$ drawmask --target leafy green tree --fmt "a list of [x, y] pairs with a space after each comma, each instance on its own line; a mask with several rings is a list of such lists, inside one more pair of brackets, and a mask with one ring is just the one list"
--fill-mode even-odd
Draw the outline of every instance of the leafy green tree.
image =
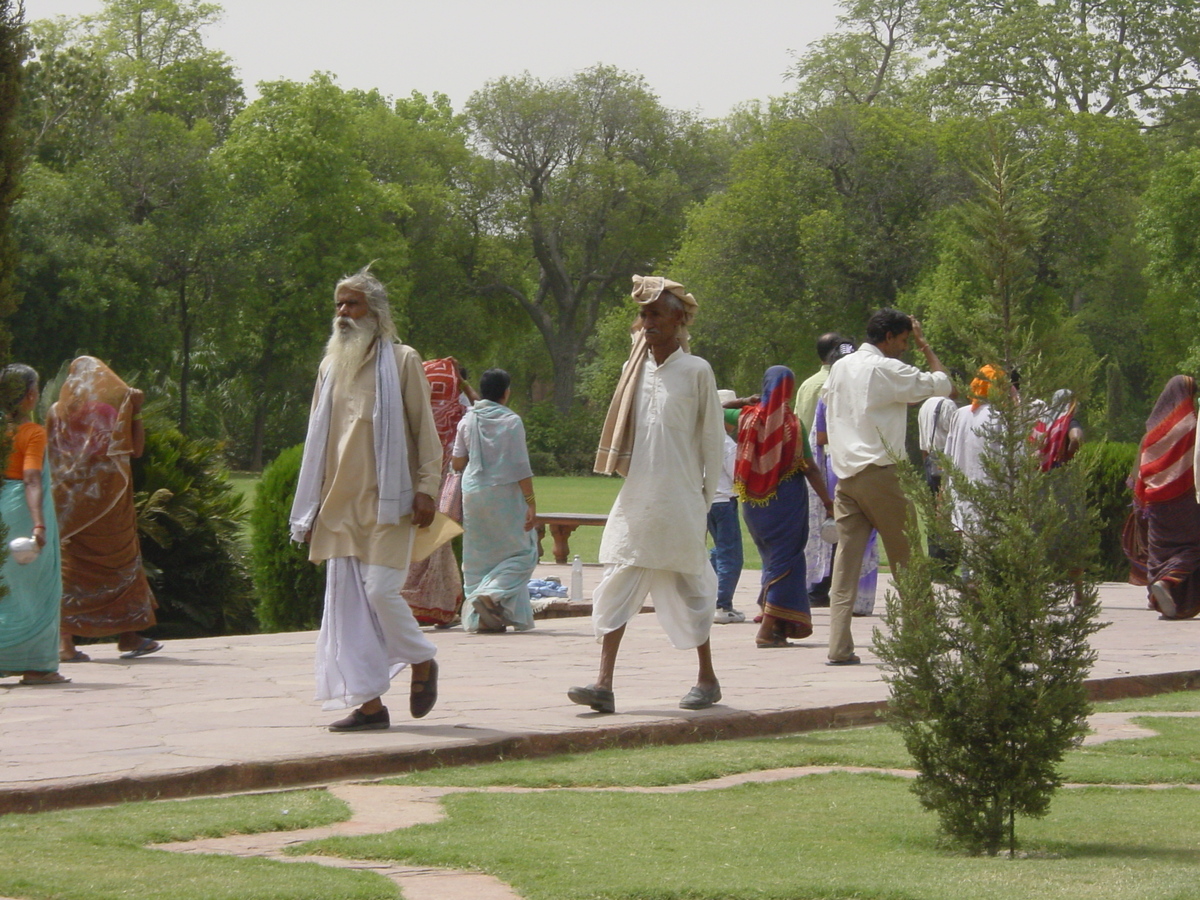
[[[15, 307], [16, 297], [15, 277], [17, 264], [17, 250], [12, 235], [11, 218], [13, 206], [20, 189], [20, 176], [24, 160], [17, 118], [22, 92], [22, 64], [29, 50], [23, 17], [23, 5], [7, 0], [0, 0], [0, 319], [9, 316]], [[0, 329], [0, 359], [7, 359], [10, 336], [7, 329]]]
[[797, 81], [797, 92], [787, 100], [809, 110], [844, 104], [864, 105], [896, 103], [904, 99], [913, 89], [921, 70], [918, 55], [919, 0], [842, 0], [837, 29], [814, 42], [799, 59], [789, 74]]
[[268, 444], [276, 451], [302, 437], [315, 372], [331, 318], [332, 288], [337, 278], [375, 260], [402, 321], [409, 287], [405, 275], [409, 259], [408, 244], [395, 225], [408, 213], [403, 188], [376, 179], [360, 155], [358, 136], [363, 117], [387, 105], [379, 94], [342, 90], [328, 76], [318, 75], [307, 83], [273, 82], [260, 85], [261, 97], [238, 116], [214, 160], [227, 193], [223, 200], [224, 220], [240, 252], [226, 262], [238, 268], [238, 275], [224, 299], [221, 317], [208, 328], [207, 339], [225, 362], [226, 377], [236, 382], [230, 415], [238, 415], [236, 453], [250, 468], [261, 469]]
[[932, 251], [929, 222], [943, 190], [936, 127], [922, 114], [895, 108], [847, 104], [800, 114], [785, 110], [766, 121], [762, 136], [736, 153], [728, 186], [694, 211], [673, 268], [696, 294], [703, 306], [694, 331], [697, 350], [712, 362], [722, 383], [737, 383], [747, 390], [758, 382], [764, 358], [794, 364], [799, 374], [816, 367], [811, 345], [816, 335], [829, 329], [857, 334], [873, 308], [895, 304], [897, 296], [919, 276]]
[[1048, 0], [922, 0], [921, 41], [935, 53], [939, 63], [930, 75], [952, 105], [965, 104], [971, 107], [1019, 106], [1127, 117], [1154, 113], [1163, 101], [1195, 90], [1200, 84], [1200, 23], [1191, 0]]
[[628, 290], [631, 274], [650, 271], [665, 261], [680, 232], [687, 203], [701, 198], [717, 175], [705, 128], [689, 116], [664, 108], [641, 78], [606, 66], [595, 66], [567, 79], [541, 80], [529, 75], [495, 80], [471, 97], [466, 107], [475, 138], [493, 164], [479, 207], [467, 212], [479, 242], [474, 262], [477, 289], [517, 304], [538, 330], [553, 368], [555, 407], [565, 412], [575, 399], [578, 365], [603, 310]]

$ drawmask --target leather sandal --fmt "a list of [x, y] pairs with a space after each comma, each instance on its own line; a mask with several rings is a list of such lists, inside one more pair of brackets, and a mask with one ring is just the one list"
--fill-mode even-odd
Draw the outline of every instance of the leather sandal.
[[430, 712], [436, 703], [438, 694], [438, 665], [436, 660], [431, 660], [428, 674], [425, 680], [421, 681], [413, 679], [410, 689], [410, 713], [413, 718], [422, 718]]

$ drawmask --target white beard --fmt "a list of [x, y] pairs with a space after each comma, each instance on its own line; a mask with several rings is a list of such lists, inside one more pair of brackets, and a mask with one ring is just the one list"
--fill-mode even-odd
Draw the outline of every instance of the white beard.
[[326, 357], [329, 361], [328, 375], [344, 385], [354, 378], [361, 367], [371, 347], [380, 333], [375, 318], [369, 316], [357, 320], [346, 317], [338, 317], [334, 319], [332, 332], [326, 347]]

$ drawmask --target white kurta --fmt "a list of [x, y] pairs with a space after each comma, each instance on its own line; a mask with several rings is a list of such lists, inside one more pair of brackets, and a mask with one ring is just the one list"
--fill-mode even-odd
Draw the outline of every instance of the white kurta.
[[[996, 444], [994, 431], [997, 426], [993, 405], [985, 403], [974, 409], [967, 405], [957, 410], [952, 418], [945, 446], [946, 456], [969, 481], [979, 482], [987, 478], [983, 463], [984, 454]], [[976, 517], [973, 507], [961, 498], [953, 495], [954, 505], [952, 519], [956, 528], [969, 531]]]
[[698, 575], [711, 570], [706, 547], [707, 512], [716, 493], [723, 465], [725, 431], [714, 375], [707, 361], [677, 349], [660, 367], [648, 352], [639, 381], [634, 417], [635, 438], [628, 475], [614, 504], [603, 535], [599, 557], [604, 565], [626, 565]]

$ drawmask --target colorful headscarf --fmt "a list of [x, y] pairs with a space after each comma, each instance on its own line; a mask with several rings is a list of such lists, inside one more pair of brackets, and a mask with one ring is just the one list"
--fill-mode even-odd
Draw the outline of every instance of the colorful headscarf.
[[1176, 375], [1168, 381], [1147, 421], [1147, 431], [1141, 445], [1134, 487], [1137, 504], [1159, 503], [1175, 499], [1193, 490], [1195, 483], [1193, 468], [1193, 453], [1196, 437], [1197, 420], [1195, 399], [1196, 381], [1188, 376]]
[[970, 388], [972, 396], [971, 407], [974, 410], [988, 401], [989, 393], [998, 378], [1006, 374], [1003, 369], [990, 365], [985, 365], [980, 369], [976, 378], [972, 380]]
[[756, 504], [766, 503], [774, 497], [781, 482], [794, 474], [807, 468], [805, 443], [797, 416], [787, 405], [794, 392], [794, 375], [788, 367], [774, 366], [766, 371], [759, 403], [743, 408], [739, 421], [738, 444], [734, 470], [734, 488], [741, 500]]
[[1076, 403], [1071, 392], [1066, 389], [1057, 390], [1049, 404], [1043, 404], [1043, 410], [1033, 428], [1033, 439], [1038, 446], [1038, 451], [1041, 458], [1040, 467], [1042, 471], [1048, 471], [1068, 461], [1067, 454], [1068, 436], [1075, 413]]

